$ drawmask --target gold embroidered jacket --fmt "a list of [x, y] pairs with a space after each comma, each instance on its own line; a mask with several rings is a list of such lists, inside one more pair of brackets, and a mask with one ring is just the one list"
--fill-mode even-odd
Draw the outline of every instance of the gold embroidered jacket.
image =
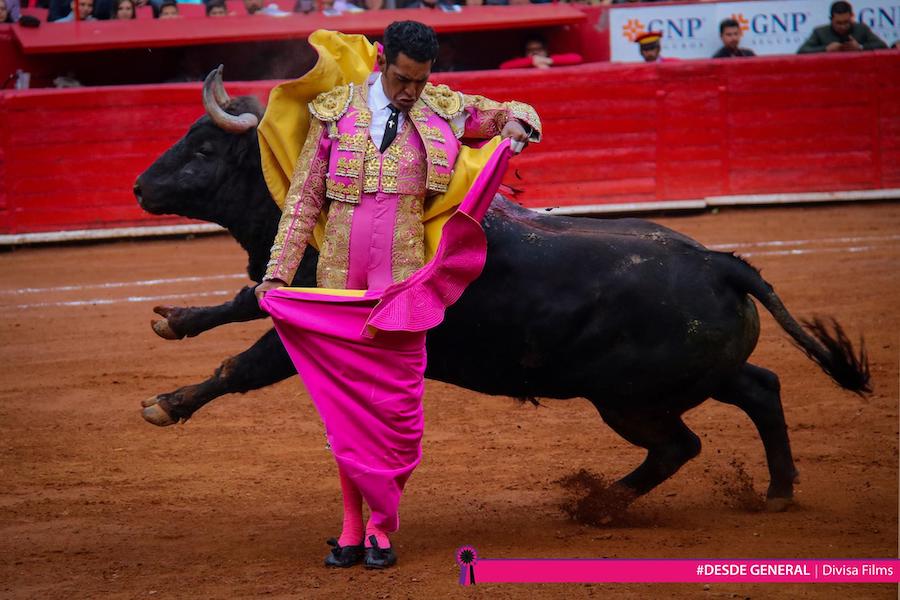
[[427, 84], [394, 141], [384, 153], [379, 153], [369, 134], [372, 115], [367, 105], [368, 86], [348, 84], [319, 95], [309, 106], [312, 117], [309, 132], [295, 167], [265, 278], [291, 282], [321, 211], [327, 211], [326, 229], [317, 271], [317, 282], [320, 287], [345, 289], [349, 264], [349, 237], [354, 209], [364, 194], [380, 192], [400, 195], [392, 256], [392, 274], [395, 282], [403, 280], [423, 265], [424, 257], [421, 219], [425, 195], [446, 191], [462, 139], [488, 139], [497, 135], [511, 118], [518, 120], [531, 130], [530, 141], [539, 141], [541, 126], [538, 116], [530, 106], [517, 102], [499, 103], [480, 96], [471, 96], [456, 92], [444, 85]]

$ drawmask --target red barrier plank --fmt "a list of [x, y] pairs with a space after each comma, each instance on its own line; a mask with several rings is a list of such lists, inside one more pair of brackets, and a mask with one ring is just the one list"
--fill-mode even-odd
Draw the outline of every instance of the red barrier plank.
[[[786, 57], [655, 65], [593, 65], [527, 73], [488, 72], [438, 74], [435, 79], [460, 89], [498, 99], [519, 99], [531, 102], [542, 116], [545, 140], [514, 160], [506, 182], [525, 191], [519, 199], [529, 207], [690, 199], [721, 195], [900, 188], [900, 54], [891, 51], [852, 56]], [[0, 93], [0, 233], [143, 223], [157, 218], [142, 214], [130, 191], [135, 176], [176, 140], [202, 112], [199, 84]], [[274, 82], [227, 84], [232, 96], [245, 92], [265, 99]]]

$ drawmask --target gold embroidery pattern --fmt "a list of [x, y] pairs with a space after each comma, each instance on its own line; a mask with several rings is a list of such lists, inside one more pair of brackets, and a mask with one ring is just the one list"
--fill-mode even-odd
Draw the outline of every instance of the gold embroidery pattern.
[[447, 192], [448, 186], [453, 173], [437, 173], [433, 168], [428, 176], [427, 188], [432, 191], [439, 192]]
[[327, 160], [317, 154], [323, 135], [323, 124], [315, 119], [311, 120], [309, 132], [296, 164], [275, 239], [270, 254], [271, 258], [267, 266], [266, 278], [278, 278], [290, 284], [302, 258], [310, 235], [311, 235], [324, 201], [324, 190], [328, 167]]
[[455, 117], [463, 110], [464, 104], [464, 99], [462, 94], [454, 91], [444, 84], [438, 85], [426, 84], [421, 96], [421, 99], [439, 116], [446, 120], [451, 120]]
[[370, 111], [366, 108], [361, 108], [357, 107], [357, 111], [358, 111], [355, 124], [356, 127], [366, 129], [370, 127], [371, 123], [372, 116]]
[[359, 158], [348, 158], [343, 156], [338, 158], [335, 174], [339, 176], [353, 178], [358, 177], [360, 169], [362, 165], [362, 160]]
[[432, 164], [441, 166], [446, 167], [450, 167], [448, 160], [447, 152], [443, 149], [432, 145], [430, 155]]
[[395, 283], [405, 280], [424, 265], [424, 230], [422, 222], [423, 208], [423, 197], [414, 195], [404, 195], [399, 198], [397, 209], [392, 248], [392, 278]]
[[338, 150], [345, 151], [364, 152], [366, 147], [366, 143], [368, 136], [363, 133], [352, 134], [346, 133], [341, 133], [339, 139]]
[[446, 140], [440, 128], [421, 123], [418, 128], [420, 134], [424, 139], [434, 141], [445, 144]]
[[320, 253], [317, 269], [317, 282], [319, 287], [337, 289], [346, 289], [349, 270], [350, 235], [355, 208], [354, 204], [339, 202], [330, 204], [325, 236]]
[[378, 191], [379, 176], [380, 168], [379, 154], [372, 140], [370, 139], [367, 146], [364, 162], [364, 192], [369, 193], [373, 193]]
[[344, 183], [328, 179], [326, 183], [326, 197], [333, 200], [358, 204], [360, 196], [360, 190], [357, 183], [344, 184]]
[[400, 139], [393, 142], [388, 148], [381, 158], [381, 173], [380, 188], [383, 192], [390, 193], [397, 193], [398, 189], [397, 181], [400, 161], [402, 150], [406, 143], [408, 127], [404, 124], [403, 132]]
[[420, 122], [425, 122], [428, 120], [428, 116], [422, 108], [421, 106], [414, 106], [408, 113], [410, 117], [413, 121]]
[[505, 110], [504, 104], [479, 95], [465, 95], [464, 97], [466, 105], [474, 108], [480, 111], [488, 111]]
[[320, 94], [311, 102], [308, 105], [310, 113], [318, 119], [327, 122], [336, 121], [346, 113], [353, 95], [353, 91], [354, 85], [351, 83], [347, 85], [342, 85]]
[[534, 108], [527, 104], [515, 101], [512, 101], [508, 103], [510, 117], [525, 123], [533, 129], [530, 139], [531, 142], [539, 142], [541, 135], [541, 124], [540, 119]]

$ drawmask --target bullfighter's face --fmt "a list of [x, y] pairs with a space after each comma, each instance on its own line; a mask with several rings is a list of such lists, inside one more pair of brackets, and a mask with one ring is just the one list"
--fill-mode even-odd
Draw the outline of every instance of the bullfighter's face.
[[393, 105], [405, 113], [409, 111], [421, 95], [430, 75], [432, 62], [418, 62], [401, 52], [393, 63], [388, 65], [383, 55], [379, 55], [378, 62], [382, 72], [382, 83], [385, 94], [391, 101]]

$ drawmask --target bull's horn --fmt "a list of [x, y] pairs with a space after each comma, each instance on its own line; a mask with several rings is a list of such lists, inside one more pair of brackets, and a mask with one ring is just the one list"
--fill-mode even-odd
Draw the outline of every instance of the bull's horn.
[[213, 82], [213, 90], [216, 101], [220, 106], [225, 107], [231, 99], [224, 87], [222, 75], [223, 71], [223, 65], [220, 64], [215, 71], [215, 76]]
[[217, 101], [216, 86], [216, 79], [218, 79], [218, 86], [223, 88], [221, 93], [225, 93], [221, 81], [222, 65], [208, 74], [204, 82], [202, 95], [204, 108], [214, 124], [226, 131], [234, 133], [243, 133], [258, 125], [258, 117], [251, 113], [243, 113], [237, 116], [227, 113]]

